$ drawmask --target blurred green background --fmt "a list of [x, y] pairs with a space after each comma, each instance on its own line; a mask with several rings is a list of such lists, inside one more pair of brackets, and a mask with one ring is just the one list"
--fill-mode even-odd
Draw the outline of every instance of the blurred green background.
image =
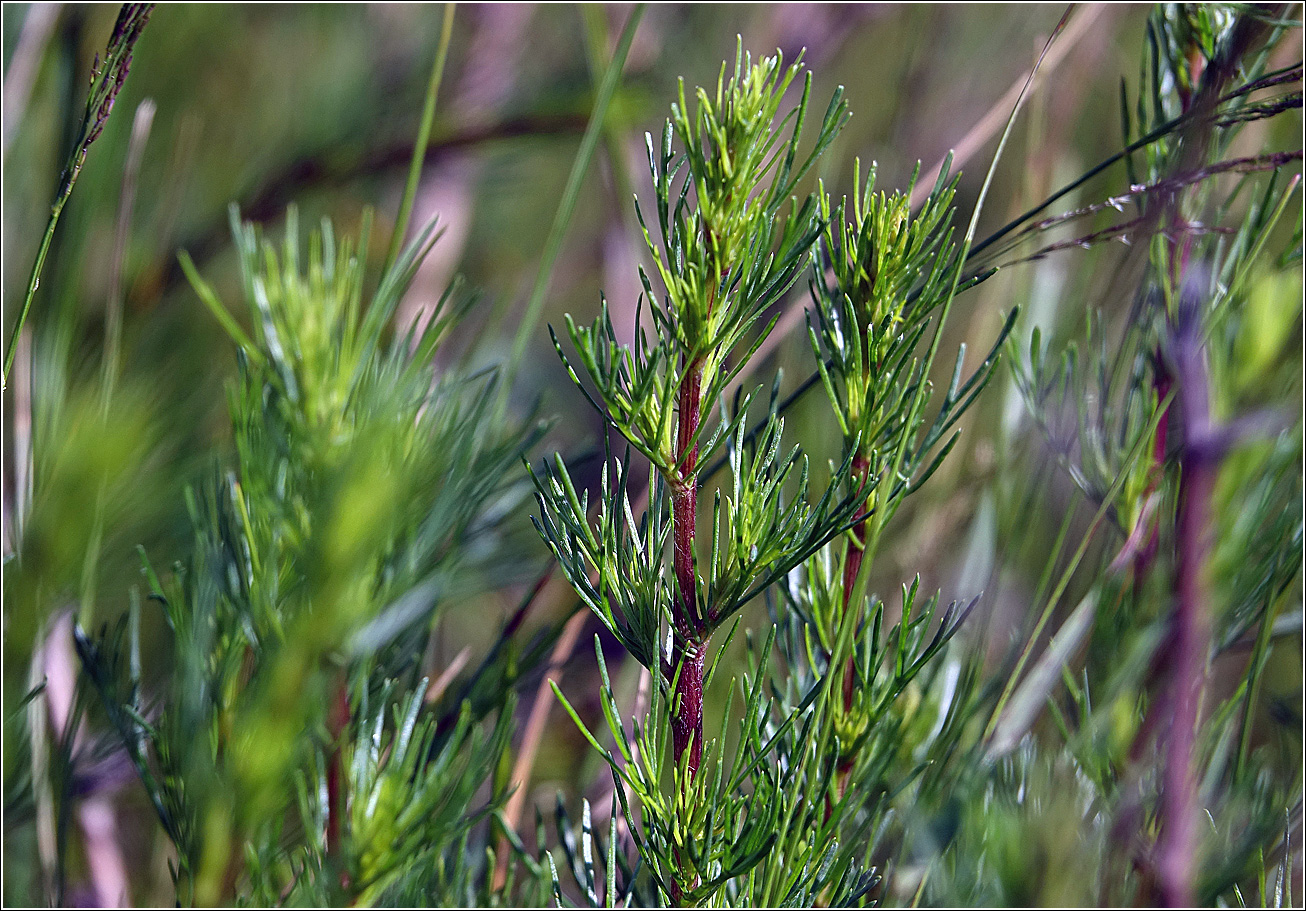
[[[61, 326], [74, 380], [97, 371], [113, 279], [119, 203], [132, 116], [147, 98], [157, 106], [146, 145], [121, 270], [125, 302], [123, 375], [167, 421], [167, 463], [151, 467], [152, 483], [184, 479], [226, 431], [223, 383], [232, 369], [233, 350], [181, 275], [176, 254], [185, 249], [221, 293], [235, 287], [227, 205], [276, 232], [288, 203], [298, 204], [303, 225], [329, 215], [343, 234], [355, 232], [364, 208], [376, 209], [373, 253], [383, 252], [398, 204], [439, 28], [439, 6], [176, 6], [156, 8], [105, 133], [94, 145], [57, 233], [29, 328]], [[944, 153], [957, 146], [967, 158], [958, 207], [965, 222], [1012, 98], [1063, 10], [1059, 7], [722, 5], [655, 5], [640, 25], [599, 156], [588, 174], [546, 304], [543, 321], [558, 326], [566, 311], [588, 320], [606, 293], [620, 326], [630, 325], [639, 288], [636, 267], [645, 254], [629, 196], [649, 198], [643, 134], [658, 131], [683, 76], [687, 86], [712, 85], [739, 37], [753, 54], [802, 51], [813, 74], [813, 106], [823, 107], [836, 86], [844, 85], [854, 117], [820, 165], [820, 177], [837, 193], [851, 185], [853, 157], [879, 165], [879, 186], [904, 187], [919, 160], [931, 180]], [[485, 294], [459, 334], [470, 359], [491, 364], [505, 358], [592, 101], [594, 82], [631, 8], [619, 5], [596, 8], [605, 35], [589, 35], [580, 7], [513, 5], [460, 7], [413, 225], [437, 216], [444, 233], [409, 297], [407, 319], [430, 307], [456, 271]], [[4, 294], [6, 338], [45, 222], [94, 53], [102, 50], [117, 7], [5, 4]], [[1117, 82], [1136, 73], [1145, 8], [1085, 10], [1075, 34], [1062, 43], [998, 174], [979, 236], [1119, 146]], [[544, 451], [592, 445], [600, 424], [565, 378], [542, 325], [521, 368], [516, 398], [523, 410], [537, 394], [560, 420]], [[967, 299], [953, 329], [985, 348], [1024, 288], [997, 281]], [[800, 321], [791, 319], [770, 363], [787, 367], [795, 382], [813, 366]], [[181, 520], [174, 486], [148, 523], [150, 550], [169, 547], [166, 519]], [[1072, 254], [1050, 268], [1054, 277], [1081, 271]], [[806, 296], [797, 288], [791, 306], [801, 310]]]

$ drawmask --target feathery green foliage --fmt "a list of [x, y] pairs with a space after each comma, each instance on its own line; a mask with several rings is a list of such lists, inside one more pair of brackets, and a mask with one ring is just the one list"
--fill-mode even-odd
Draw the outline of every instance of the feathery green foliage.
[[[119, 641], [82, 641], [82, 656], [128, 744], [166, 831], [177, 846], [179, 895], [204, 904], [226, 899], [237, 887], [261, 901], [382, 902], [390, 889], [411, 889], [415, 878], [430, 888], [462, 857], [461, 839], [503, 797], [502, 788], [478, 796], [508, 748], [511, 678], [492, 709], [451, 706], [445, 718], [422, 705], [429, 684], [418, 673], [439, 606], [476, 582], [471, 542], [494, 532], [485, 519], [487, 504], [511, 491], [504, 481], [538, 435], [487, 421], [493, 398], [492, 376], [439, 376], [434, 365], [441, 341], [469, 301], [452, 287], [424, 328], [385, 336], [395, 307], [435, 236], [429, 225], [384, 276], [365, 306], [363, 266], [349, 241], [338, 243], [329, 223], [311, 235], [305, 259], [293, 209], [279, 250], [232, 214], [254, 337], [235, 332], [241, 374], [229, 391], [235, 462], [193, 495], [194, 555], [170, 585], [150, 584], [173, 638], [176, 670], [161, 718], [142, 702], [138, 681], [122, 675]], [[196, 290], [216, 313], [228, 311], [196, 274]]]
[[[998, 349], [962, 384], [962, 357], [938, 414], [926, 427], [928, 358], [920, 359], [921, 340], [960, 283], [962, 263], [946, 237], [953, 188], [944, 173], [922, 212], [912, 215], [903, 196], [872, 196], [873, 177], [851, 207], [833, 206], [822, 189], [800, 202], [790, 196], [847, 117], [839, 93], [830, 102], [810, 156], [797, 155], [811, 87], [809, 75], [797, 106], [779, 118], [781, 96], [800, 72], [777, 57], [754, 63], [740, 53], [728, 81], [723, 70], [714, 96], [699, 88], [692, 114], [683, 89], [657, 149], [647, 138], [660, 234], [644, 233], [661, 281], [661, 304], [649, 276], [640, 274], [654, 320], [654, 337], [638, 326], [634, 350], [618, 345], [606, 303], [593, 327], [567, 326], [581, 364], [597, 390], [596, 409], [650, 462], [649, 506], [638, 519], [630, 496], [631, 460], [609, 461], [594, 517], [560, 461], [537, 481], [541, 531], [571, 583], [623, 646], [658, 680], [649, 710], [628, 732], [609, 686], [601, 692], [616, 755], [586, 735], [609, 759], [619, 795], [628, 789], [640, 823], [631, 830], [659, 894], [677, 904], [750, 905], [857, 901], [873, 882], [860, 838], [874, 823], [880, 788], [849, 787], [849, 775], [883, 774], [883, 752], [857, 759], [891, 705], [957, 630], [966, 612], [954, 604], [931, 634], [938, 596], [915, 615], [913, 585], [887, 655], [880, 640], [883, 604], [866, 605], [876, 619], [867, 626], [851, 606], [869, 512], [878, 530], [903, 497], [931, 475], [951, 446], [939, 443], [991, 375]], [[782, 444], [778, 377], [760, 427], [747, 431], [753, 392], [725, 402], [722, 394], [770, 331], [762, 317], [809, 263], [820, 335], [811, 337], [846, 445], [828, 488], [810, 503], [807, 458]], [[703, 673], [712, 634], [751, 602], [797, 572], [778, 603], [775, 628], [750, 648], [750, 667], [739, 692], [744, 709], [712, 740], [702, 728], [703, 699], [720, 657]], [[702, 551], [697, 542], [699, 462], [725, 447], [730, 484], [714, 491]], [[834, 565], [845, 582], [834, 597], [820, 569]], [[883, 686], [873, 682], [885, 663], [893, 667]], [[575, 383], [590, 394], [554, 339]]]

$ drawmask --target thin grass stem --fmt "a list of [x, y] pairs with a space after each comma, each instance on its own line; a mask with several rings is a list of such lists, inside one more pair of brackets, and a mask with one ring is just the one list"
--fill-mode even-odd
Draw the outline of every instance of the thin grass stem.
[[582, 182], [591, 162], [604, 126], [609, 105], [618, 84], [635, 34], [646, 7], [642, 2], [634, 7], [619, 38], [616, 49], [599, 86], [590, 120], [583, 135], [548, 236], [539, 269], [514, 339], [495, 411], [496, 418], [501, 418], [527, 346], [534, 335], [556, 262], [559, 255], [579, 197]]
[[402, 200], [383, 269], [383, 274], [388, 272], [398, 257], [404, 241], [429, 144], [438, 95], [447, 59], [456, 3], [445, 3], [443, 12], [441, 32], [431, 72], [417, 139], [414, 147]]

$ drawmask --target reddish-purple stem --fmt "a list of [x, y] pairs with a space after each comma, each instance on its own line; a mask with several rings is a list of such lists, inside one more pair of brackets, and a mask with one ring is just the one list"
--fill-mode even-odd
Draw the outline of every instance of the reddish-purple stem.
[[[851, 530], [852, 537], [847, 541], [842, 581], [843, 608], [846, 615], [850, 607], [857, 578], [860, 573], [865, 551], [866, 520], [862, 519]], [[842, 687], [843, 705], [846, 713], [851, 712], [854, 704], [856, 676], [854, 656], [849, 656], [844, 667]], [[854, 457], [852, 464], [852, 476], [858, 486], [858, 495], [862, 496], [865, 492], [868, 481], [869, 460], [859, 451]], [[837, 768], [838, 790], [842, 795], [856, 758], [850, 755], [840, 760]], [[833, 811], [833, 797], [827, 794], [824, 819], [829, 820]]]
[[1210, 609], [1206, 576], [1210, 553], [1210, 509], [1218, 466], [1218, 455], [1212, 451], [1207, 367], [1198, 327], [1184, 323], [1197, 317], [1181, 312], [1176, 349], [1176, 378], [1179, 383], [1183, 433], [1177, 506], [1176, 536], [1175, 603], [1171, 636], [1170, 689], [1171, 727], [1167, 736], [1162, 798], [1162, 824], [1157, 847], [1161, 900], [1169, 907], [1192, 907], [1195, 897], [1193, 888], [1197, 845], [1199, 841], [1199, 796], [1193, 769], [1197, 723], [1210, 643]]
[[[852, 537], [847, 541], [843, 575], [843, 605], [845, 613], [849, 610], [857, 578], [860, 573], [865, 551], [866, 520], [864, 518], [852, 528]], [[858, 496], [862, 496], [867, 487], [869, 462], [866, 456], [859, 452], [853, 457], [852, 468], [852, 475], [858, 485]], [[852, 708], [855, 682], [855, 663], [851, 655], [846, 663], [843, 686], [844, 709], [849, 712]]]
[[[328, 715], [329, 756], [327, 772], [327, 815], [325, 837], [325, 845], [328, 856], [340, 857], [342, 822], [346, 812], [346, 803], [343, 779], [343, 737], [349, 721], [350, 711], [347, 681], [343, 670], [333, 688]], [[339, 876], [342, 888], [348, 891], [350, 883], [347, 870], [342, 865]]]
[[[673, 569], [677, 584], [672, 653], [666, 674], [675, 680], [671, 722], [673, 756], [678, 768], [683, 761], [687, 763], [689, 785], [697, 775], [702, 753], [703, 670], [707, 631], [699, 614], [694, 547], [697, 504], [697, 434], [700, 421], [702, 366], [697, 360], [688, 365], [678, 393], [677, 464], [672, 483]], [[685, 898], [679, 879], [673, 878], [670, 896], [674, 905], [680, 906]], [[691, 888], [698, 880], [690, 875]], [[683, 862], [677, 849], [676, 863]]]
[[698, 610], [694, 547], [697, 504], [697, 435], [700, 418], [701, 364], [691, 363], [679, 389], [679, 415], [677, 437], [677, 468], [672, 494], [673, 548], [673, 566], [678, 592], [675, 621], [676, 627], [670, 673], [678, 673], [672, 719], [673, 753], [678, 765], [687, 748], [690, 780], [697, 774], [702, 752], [702, 724], [704, 641], [705, 630]]
[[[1158, 421], [1154, 438], [1152, 458], [1154, 476], [1148, 485], [1146, 496], [1151, 496], [1156, 487], [1156, 477], [1162, 470], [1166, 460], [1169, 424], [1169, 405], [1164, 405], [1165, 409]], [[1145, 545], [1139, 550], [1134, 566], [1135, 587], [1141, 587], [1152, 567], [1159, 545], [1159, 523], [1153, 523]], [[1172, 386], [1170, 375], [1166, 370], [1161, 352], [1157, 350], [1154, 354], [1154, 362], [1158, 365], [1153, 380], [1153, 385], [1158, 403], [1164, 403]]]
[[[1214, 468], [1204, 445], [1210, 418], [1204, 353], [1195, 323], [1200, 306], [1191, 302], [1184, 281], [1194, 241], [1175, 189], [1164, 209], [1171, 227], [1171, 279], [1180, 296], [1178, 313], [1174, 317], [1174, 371], [1168, 376], [1163, 369], [1157, 381], [1158, 393], [1177, 382], [1182, 422], [1182, 440], [1175, 535], [1176, 558], [1168, 692], [1163, 697], [1171, 718], [1166, 744], [1157, 857], [1158, 887], [1162, 903], [1169, 907], [1193, 907], [1195, 856], [1198, 839], [1198, 795], [1192, 767], [1198, 707], [1204, 680], [1209, 626], [1204, 577], [1208, 553], [1207, 531], [1209, 504], [1214, 484]], [[1209, 137], [1200, 134], [1184, 148], [1189, 160], [1199, 162]], [[1198, 84], [1205, 62], [1195, 48], [1188, 55], [1193, 85]], [[1213, 87], [1197, 100], [1181, 95], [1182, 108], [1212, 105]], [[1158, 430], [1157, 446], [1165, 446], [1170, 414], [1166, 414]]]

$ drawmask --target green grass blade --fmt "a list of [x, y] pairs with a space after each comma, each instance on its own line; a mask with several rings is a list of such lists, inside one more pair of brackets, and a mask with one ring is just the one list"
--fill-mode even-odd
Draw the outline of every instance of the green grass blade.
[[633, 10], [623, 30], [615, 52], [599, 87], [590, 119], [582, 139], [549, 234], [538, 273], [515, 337], [500, 394], [498, 413], [501, 415], [527, 345], [534, 333], [557, 259], [579, 196], [582, 181], [592, 159], [602, 132], [607, 110], [623, 69], [635, 33], [646, 6], [640, 3]]
[[451, 35], [455, 3], [445, 3], [440, 38], [429, 82], [420, 126], [405, 186], [404, 194], [386, 257], [383, 274], [388, 273], [399, 254], [411, 215], [431, 132], [438, 95], [447, 58]]

